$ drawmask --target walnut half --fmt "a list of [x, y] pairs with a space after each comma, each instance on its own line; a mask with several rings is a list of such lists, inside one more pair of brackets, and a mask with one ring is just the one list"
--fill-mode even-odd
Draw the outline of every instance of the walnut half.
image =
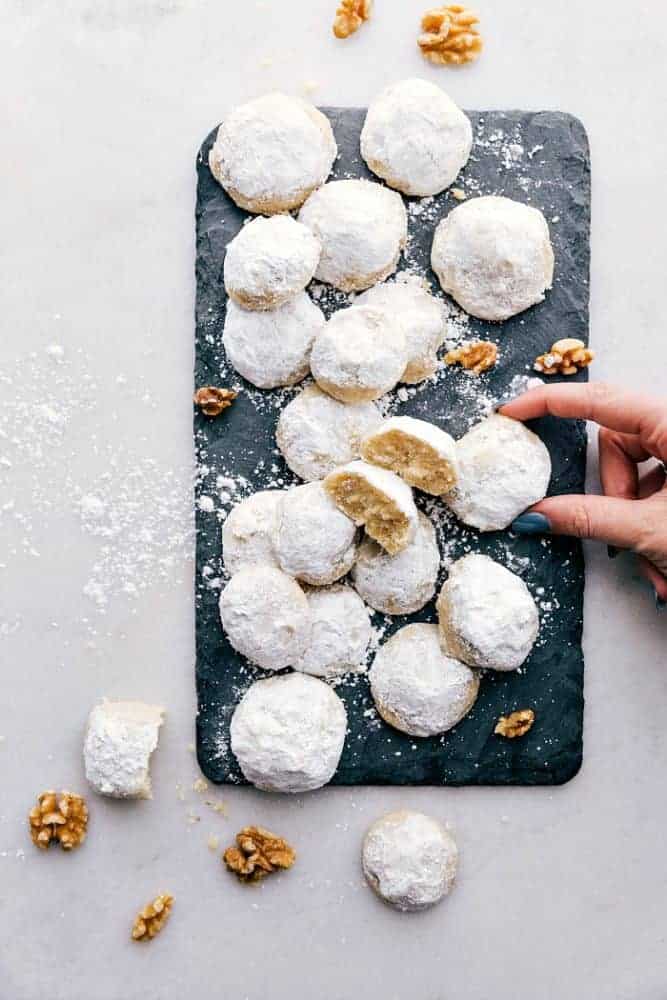
[[169, 917], [173, 902], [173, 896], [166, 894], [160, 894], [142, 909], [134, 921], [131, 934], [133, 940], [138, 941], [151, 940], [162, 930]]
[[229, 870], [237, 874], [240, 880], [246, 882], [255, 882], [278, 869], [289, 869], [294, 863], [296, 855], [292, 847], [283, 839], [261, 827], [250, 826], [242, 829], [236, 836], [236, 846], [229, 847], [223, 854], [223, 860]]
[[523, 736], [529, 731], [533, 724], [535, 719], [535, 712], [531, 709], [516, 710], [507, 716], [500, 716], [494, 730], [495, 734], [511, 739]]
[[230, 406], [238, 394], [236, 391], [220, 387], [207, 386], [197, 390], [194, 395], [194, 403], [206, 416], [213, 417], [217, 416]]
[[47, 791], [39, 796], [37, 804], [28, 815], [31, 837], [35, 845], [41, 849], [47, 849], [52, 842], [59, 843], [63, 850], [68, 851], [80, 845], [85, 839], [87, 830], [88, 812], [84, 798], [76, 794], [66, 791], [61, 792]]
[[572, 338], [564, 338], [554, 343], [549, 352], [536, 358], [533, 366], [534, 370], [548, 376], [556, 374], [565, 375], [574, 375], [579, 370], [588, 366], [594, 358], [594, 352], [587, 348], [582, 340]]
[[463, 368], [471, 371], [475, 375], [479, 375], [493, 367], [496, 363], [498, 351], [497, 346], [491, 342], [481, 341], [471, 341], [465, 343], [458, 348], [450, 351], [445, 355], [445, 363], [449, 365], [460, 364]]
[[333, 26], [334, 36], [340, 39], [346, 38], [357, 31], [363, 22], [369, 19], [372, 11], [372, 0], [341, 0], [337, 10]]
[[427, 10], [421, 20], [422, 33], [418, 38], [418, 44], [425, 58], [438, 65], [461, 65], [474, 61], [482, 51], [483, 43], [478, 31], [479, 17], [462, 5], [449, 5]]

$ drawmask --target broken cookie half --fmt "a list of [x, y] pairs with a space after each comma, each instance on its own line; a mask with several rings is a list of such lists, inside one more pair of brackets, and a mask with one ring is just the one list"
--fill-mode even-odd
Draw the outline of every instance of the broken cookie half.
[[364, 525], [367, 534], [392, 555], [404, 550], [414, 538], [418, 524], [418, 514], [410, 487], [394, 473], [360, 460], [347, 464], [335, 470], [324, 479], [324, 488], [340, 509], [359, 526]]
[[408, 416], [398, 416], [387, 419], [364, 439], [361, 448], [362, 457], [367, 461], [396, 473], [412, 486], [433, 495], [441, 495], [449, 492], [457, 481], [455, 441], [451, 436], [435, 424]]
[[92, 708], [88, 721], [84, 744], [84, 761], [86, 778], [96, 792], [103, 795], [119, 798], [151, 798], [151, 785], [149, 769], [151, 756], [158, 744], [159, 730], [164, 718], [164, 708], [135, 701], [104, 701]]

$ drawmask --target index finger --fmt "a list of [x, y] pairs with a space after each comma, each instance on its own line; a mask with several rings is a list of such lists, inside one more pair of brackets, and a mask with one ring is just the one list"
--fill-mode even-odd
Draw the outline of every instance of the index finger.
[[655, 436], [655, 429], [662, 424], [667, 428], [667, 405], [664, 400], [640, 393], [623, 390], [605, 383], [580, 383], [574, 384], [556, 383], [533, 389], [499, 408], [499, 412], [506, 416], [523, 421], [549, 414], [554, 416], [590, 420], [613, 430], [642, 437]]

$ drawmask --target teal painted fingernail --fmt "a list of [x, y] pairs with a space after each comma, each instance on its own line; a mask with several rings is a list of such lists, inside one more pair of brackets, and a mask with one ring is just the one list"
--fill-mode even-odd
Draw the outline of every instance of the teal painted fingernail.
[[667, 606], [667, 601], [659, 596], [654, 586], [654, 594], [656, 610], [661, 611]]
[[612, 545], [608, 545], [607, 548], [608, 559], [615, 559], [619, 554], [619, 549]]
[[551, 528], [548, 518], [543, 514], [534, 512], [522, 514], [511, 523], [510, 530], [516, 533], [528, 535], [548, 533]]

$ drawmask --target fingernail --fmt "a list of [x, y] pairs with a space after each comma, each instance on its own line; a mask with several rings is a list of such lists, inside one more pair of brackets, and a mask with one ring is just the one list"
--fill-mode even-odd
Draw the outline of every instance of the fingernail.
[[615, 559], [619, 554], [619, 549], [612, 545], [608, 545], [607, 548], [608, 559]]
[[516, 533], [530, 535], [547, 533], [551, 530], [551, 526], [547, 517], [540, 513], [532, 512], [523, 514], [514, 520], [510, 526], [510, 530]]
[[496, 412], [503, 407], [507, 405], [524, 394], [525, 390], [522, 390], [518, 392], [509, 393], [501, 397], [493, 406], [493, 412]]
[[654, 594], [656, 610], [661, 612], [667, 605], [667, 601], [660, 596], [654, 586]]

